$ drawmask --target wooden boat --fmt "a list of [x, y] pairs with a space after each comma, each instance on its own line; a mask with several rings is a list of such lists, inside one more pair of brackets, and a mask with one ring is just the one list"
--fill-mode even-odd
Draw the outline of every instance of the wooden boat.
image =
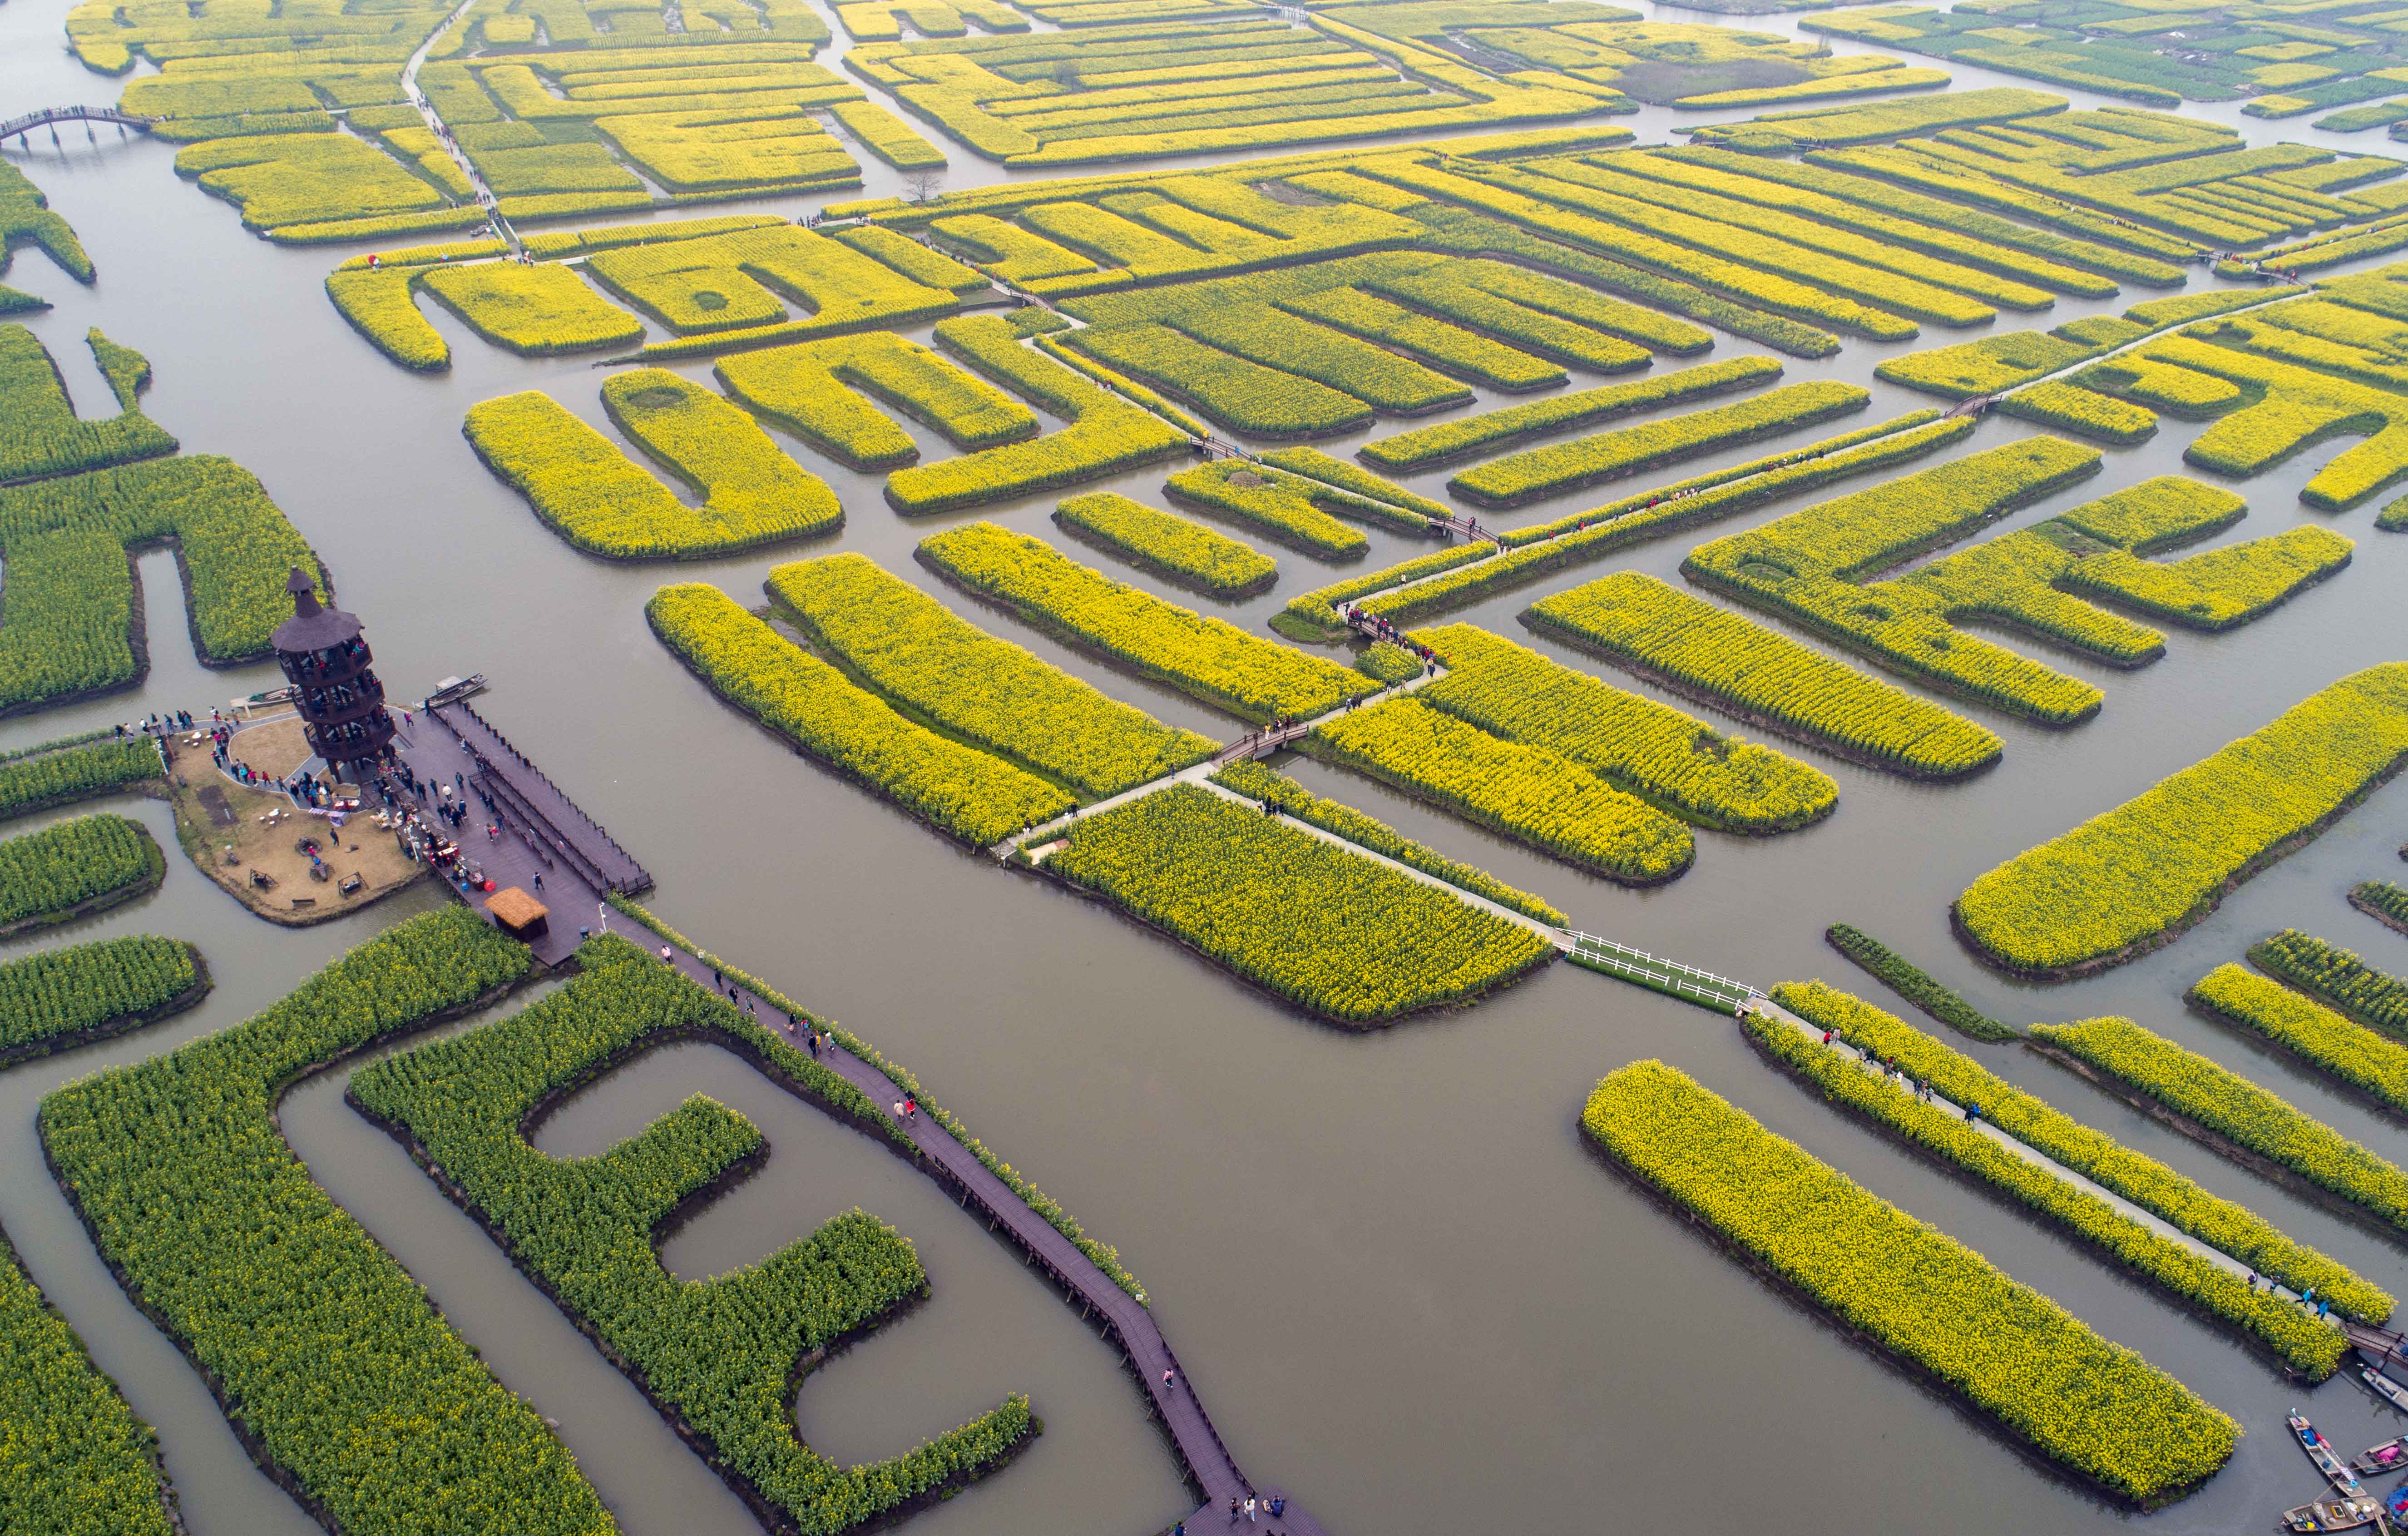
[[2370, 1388], [2389, 1405], [2403, 1412], [2408, 1412], [2408, 1389], [2384, 1373], [2376, 1363], [2369, 1362], [2361, 1365], [2358, 1374]]
[[2365, 1490], [2329, 1444], [2307, 1420], [2294, 1410], [2287, 1416], [2287, 1422], [2305, 1453], [2338, 1491], [2348, 1500], [2362, 1498]]
[[2372, 1498], [2360, 1497], [2344, 1500], [2318, 1501], [2286, 1511], [2282, 1519], [2286, 1529], [2297, 1532], [2327, 1532], [2360, 1529], [2374, 1523], [2382, 1514], [2382, 1505]]
[[423, 701], [423, 708], [432, 708], [464, 699], [484, 690], [487, 685], [483, 673], [474, 673], [464, 679], [455, 676], [443, 679]]
[[2402, 1436], [2372, 1447], [2351, 1462], [2352, 1470], [2361, 1477], [2372, 1477], [2387, 1472], [2408, 1470], [2408, 1436]]

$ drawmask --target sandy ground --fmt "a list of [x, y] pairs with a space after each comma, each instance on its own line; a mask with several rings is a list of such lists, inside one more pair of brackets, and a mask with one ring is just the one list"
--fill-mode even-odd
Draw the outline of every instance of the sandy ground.
[[306, 741], [299, 715], [294, 714], [276, 718], [238, 730], [229, 741], [229, 756], [271, 778], [282, 778], [297, 769], [313, 755]]
[[[425, 875], [426, 868], [402, 854], [394, 838], [364, 815], [349, 817], [338, 838], [327, 817], [295, 811], [288, 797], [236, 784], [216, 772], [205, 752], [180, 751], [171, 797], [180, 843], [204, 871], [257, 914], [281, 924], [301, 925], [337, 915], [401, 889]], [[304, 836], [316, 840], [332, 874], [324, 883], [310, 878], [308, 857], [294, 846]], [[366, 883], [351, 897], [339, 895], [339, 882], [356, 872]], [[261, 890], [250, 883], [254, 869], [275, 881], [272, 887]], [[255, 727], [236, 737], [237, 746], [255, 732], [275, 726]], [[262, 819], [279, 809], [284, 813], [270, 822]], [[297, 742], [298, 723], [290, 723]]]

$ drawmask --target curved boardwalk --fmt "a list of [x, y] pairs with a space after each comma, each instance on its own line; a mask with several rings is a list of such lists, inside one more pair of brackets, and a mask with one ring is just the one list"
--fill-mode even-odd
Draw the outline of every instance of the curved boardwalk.
[[[1149, 1312], [928, 1115], [898, 1122], [919, 1154], [918, 1163], [1079, 1302], [1120, 1352], [1145, 1393], [1150, 1410], [1166, 1430], [1191, 1486], [1203, 1495], [1204, 1505], [1185, 1521], [1195, 1533], [1229, 1529], [1228, 1500], [1267, 1500], [1281, 1490], [1254, 1484], [1241, 1471], [1217, 1432], [1188, 1376]], [[736, 983], [714, 987], [712, 968], [674, 943], [668, 947], [672, 964], [692, 980], [775, 1024], [784, 1018], [783, 1008]], [[882, 1105], [898, 1104], [903, 1091], [875, 1067], [831, 1042], [819, 1058]], [[1324, 1529], [1291, 1503], [1278, 1519], [1261, 1512], [1253, 1525], [1239, 1517], [1239, 1528], [1270, 1536], [1325, 1536]]]

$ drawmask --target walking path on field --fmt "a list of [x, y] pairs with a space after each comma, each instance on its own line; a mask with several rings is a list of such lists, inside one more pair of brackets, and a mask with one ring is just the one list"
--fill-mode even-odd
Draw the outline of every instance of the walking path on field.
[[[1204, 1505], [1185, 1519], [1200, 1534], [1226, 1527], [1229, 1500], [1273, 1498], [1280, 1490], [1256, 1486], [1242, 1472], [1213, 1426], [1192, 1383], [1144, 1304], [1123, 1288], [926, 1113], [910, 1117], [889, 1112], [917, 1155], [914, 1160], [1082, 1305], [1083, 1314], [1098, 1325], [1138, 1379], [1152, 1412], [1168, 1434], [1188, 1480], [1203, 1496]], [[713, 985], [714, 969], [679, 945], [670, 944], [669, 960], [681, 973], [773, 1028], [795, 1034], [782, 1008], [738, 983]], [[900, 1104], [905, 1092], [879, 1069], [831, 1041], [822, 1047], [819, 1061], [866, 1093], [874, 1105]], [[1281, 1517], [1261, 1516], [1242, 1529], [1251, 1536], [1326, 1536], [1323, 1528], [1291, 1504]]]
[[[2248, 1277], [2255, 1273], [2250, 1266], [2209, 1245], [2159, 1216], [2056, 1161], [1986, 1120], [1971, 1117], [1972, 1129], [2022, 1159], [2096, 1198], [2161, 1237], [2191, 1250], [2236, 1276]], [[1758, 1010], [1819, 1042], [1825, 1030], [1768, 999], [1758, 1004]], [[1928, 1101], [1930, 1107], [1961, 1120], [1970, 1120], [1964, 1108], [1934, 1091]], [[1835, 1036], [1828, 1048], [1865, 1063], [1870, 1055]], [[2274, 1293], [2291, 1300], [2299, 1299], [2295, 1292], [2272, 1285]], [[1912, 1098], [1911, 1090], [1900, 1085], [1897, 1091]], [[1887, 1074], [1889, 1082], [1897, 1083], [1896, 1074]]]
[[418, 72], [435, 45], [459, 23], [478, 0], [464, 0], [411, 54], [402, 73], [402, 83], [408, 99], [420, 112], [438, 141], [476, 192], [492, 225], [503, 238], [513, 259], [523, 256], [523, 247], [515, 230], [498, 210], [498, 199], [475, 165], [459, 148], [446, 123], [417, 85]]

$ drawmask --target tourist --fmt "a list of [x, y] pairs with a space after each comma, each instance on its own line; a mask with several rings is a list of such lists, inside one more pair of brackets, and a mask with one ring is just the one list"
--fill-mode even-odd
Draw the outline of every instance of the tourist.
[[1173, 1382], [1174, 1372], [1167, 1368], [1163, 1374], [1163, 1382], [1166, 1388], [1171, 1387]]
[[1272, 1496], [1268, 1502], [1269, 1513], [1275, 1517], [1283, 1515], [1285, 1500], [1280, 1496]]
[[916, 1119], [916, 1100], [915, 1097], [907, 1096], [905, 1102], [906, 1118]]
[[1229, 1499], [1229, 1510], [1230, 1519], [1234, 1523], [1239, 1516], [1240, 1507], [1240, 1500], [1234, 1493]]
[[543, 875], [538, 871], [533, 875], [533, 884], [536, 891], [539, 893], [544, 889]]
[[660, 950], [660, 956], [665, 964], [674, 964], [672, 950], [670, 946], [663, 943]]
[[820, 1057], [820, 1042], [818, 1034], [815, 1030], [807, 1037], [808, 1044], [811, 1056], [816, 1062]]
[[1256, 1499], [1250, 1494], [1244, 1501], [1244, 1508], [1247, 1520], [1251, 1523], [1256, 1521]]

